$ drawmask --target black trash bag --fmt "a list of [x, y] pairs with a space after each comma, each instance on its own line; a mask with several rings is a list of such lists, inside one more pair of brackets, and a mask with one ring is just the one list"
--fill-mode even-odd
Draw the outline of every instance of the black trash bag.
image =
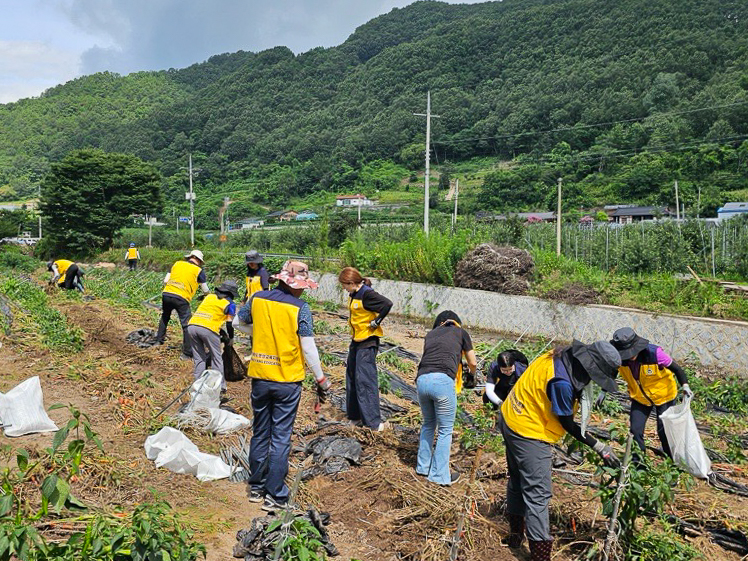
[[319, 437], [311, 441], [305, 449], [306, 456], [313, 455], [313, 465], [302, 472], [302, 480], [307, 480], [319, 475], [334, 475], [349, 470], [351, 466], [360, 464], [362, 449], [361, 445], [355, 438], [349, 437], [332, 435]]
[[243, 380], [246, 376], [247, 368], [243, 360], [233, 345], [224, 345], [222, 354], [225, 380], [231, 382], [235, 382]]

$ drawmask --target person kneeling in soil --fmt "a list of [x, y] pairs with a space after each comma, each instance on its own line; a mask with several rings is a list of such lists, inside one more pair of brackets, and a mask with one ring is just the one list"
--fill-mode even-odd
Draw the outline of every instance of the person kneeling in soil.
[[[228, 332], [229, 340], [233, 339], [233, 328], [231, 323], [236, 313], [236, 305], [233, 301], [238, 298], [238, 287], [235, 281], [226, 281], [215, 289], [215, 294], [210, 294], [206, 296], [190, 319], [188, 327], [192, 350], [194, 365], [193, 374], [196, 380], [206, 368], [207, 359], [210, 355], [210, 369], [218, 371], [224, 376], [220, 330], [225, 323]], [[222, 381], [222, 390], [226, 389], [225, 377]]]
[[339, 275], [339, 281], [350, 296], [349, 303], [349, 323], [352, 333], [352, 339], [349, 349], [346, 368], [346, 410], [347, 418], [355, 423], [360, 423], [374, 430], [380, 431], [384, 429], [380, 408], [377, 366], [376, 361], [380, 339], [383, 335], [382, 322], [392, 307], [392, 302], [372, 289], [370, 280], [363, 278], [359, 271], [352, 267], [345, 267]]
[[[693, 395], [685, 372], [673, 359], [660, 348], [637, 334], [629, 327], [617, 329], [610, 342], [620, 352], [622, 363], [619, 372], [622, 378], [626, 381], [631, 402], [630, 415], [630, 431], [642, 452], [647, 453], [643, 435], [647, 419], [654, 407], [657, 420], [657, 432], [664, 452], [672, 459], [672, 455], [660, 416], [674, 404], [678, 391], [676, 379], [684, 394], [690, 399]], [[634, 462], [639, 463], [638, 455], [634, 455]]]
[[607, 466], [616, 467], [619, 462], [611, 447], [582, 432], [580, 425], [574, 421], [574, 415], [586, 387], [593, 381], [607, 391], [616, 390], [615, 377], [622, 360], [618, 352], [608, 341], [598, 341], [588, 345], [575, 340], [571, 346], [560, 347], [542, 355], [533, 362], [519, 379], [501, 407], [502, 417], [501, 429], [504, 437], [509, 478], [507, 484], [507, 513], [511, 532], [506, 541], [510, 547], [519, 548], [524, 540], [526, 528], [532, 561], [550, 561], [553, 539], [550, 533], [549, 506], [552, 494], [551, 476], [553, 447], [567, 432], [596, 451]]
[[76, 289], [84, 293], [82, 278], [83, 272], [77, 264], [72, 261], [63, 259], [47, 262], [48, 271], [53, 273], [50, 284], [55, 285], [59, 288], [70, 290]]
[[442, 485], [451, 485], [459, 479], [459, 473], [450, 471], [450, 453], [453, 429], [456, 412], [456, 394], [460, 392], [462, 385], [462, 357], [465, 356], [470, 372], [474, 375], [478, 365], [470, 336], [461, 326], [460, 318], [454, 312], [447, 310], [440, 313], [436, 318], [432, 330], [426, 335], [423, 354], [418, 367], [416, 382], [418, 397], [423, 417], [417, 459], [416, 473], [427, 477], [429, 481]]
[[488, 370], [484, 394], [482, 399], [484, 404], [490, 404], [494, 410], [499, 411], [502, 404], [506, 399], [509, 393], [519, 378], [527, 369], [529, 362], [526, 356], [518, 350], [511, 349], [501, 352], [498, 356], [490, 365]]
[[331, 384], [322, 371], [319, 355], [313, 336], [312, 314], [309, 304], [300, 299], [305, 289], [319, 287], [309, 276], [307, 264], [288, 260], [274, 279], [278, 281], [277, 287], [271, 290], [257, 292], [242, 306], [234, 323], [235, 328], [252, 335], [252, 353], [248, 370], [252, 382], [251, 403], [253, 414], [253, 432], [250, 444], [249, 464], [250, 469], [249, 500], [253, 502], [263, 502], [262, 508], [269, 511], [281, 508], [289, 502], [289, 490], [285, 482], [287, 474], [292, 432], [300, 400], [306, 365], [312, 370], [317, 386], [317, 393], [320, 403], [324, 402]]

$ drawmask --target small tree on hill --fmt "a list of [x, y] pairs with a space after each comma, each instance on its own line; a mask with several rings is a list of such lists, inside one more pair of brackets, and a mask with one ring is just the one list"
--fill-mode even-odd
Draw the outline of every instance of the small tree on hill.
[[115, 153], [107, 153], [100, 150], [86, 149], [72, 152], [62, 161], [53, 165], [50, 173], [43, 182], [40, 209], [45, 218], [46, 252], [58, 255], [63, 252], [70, 256], [81, 256], [110, 246], [116, 232], [126, 225], [131, 214], [151, 214], [162, 209], [163, 203], [160, 185], [162, 176], [153, 166], [132, 155]]

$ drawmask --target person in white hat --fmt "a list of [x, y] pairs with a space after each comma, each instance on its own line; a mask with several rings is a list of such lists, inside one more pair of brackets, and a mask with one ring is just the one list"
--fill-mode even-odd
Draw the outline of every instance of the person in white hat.
[[192, 347], [187, 329], [191, 318], [190, 302], [194, 296], [199, 286], [204, 295], [209, 293], [206, 275], [202, 268], [204, 264], [204, 256], [200, 250], [193, 250], [182, 260], [175, 263], [164, 279], [164, 288], [162, 292], [162, 314], [160, 319], [156, 338], [159, 344], [163, 344], [166, 336], [166, 331], [172, 312], [176, 310], [183, 332], [183, 341], [182, 352], [185, 357], [192, 358], [193, 354]]

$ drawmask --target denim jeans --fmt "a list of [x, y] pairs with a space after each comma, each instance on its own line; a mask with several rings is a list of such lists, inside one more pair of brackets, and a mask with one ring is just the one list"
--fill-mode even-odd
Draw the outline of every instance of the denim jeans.
[[252, 379], [251, 403], [254, 415], [253, 422], [253, 434], [251, 438], [249, 460], [251, 474], [249, 483], [253, 490], [269, 495], [282, 504], [288, 500], [289, 490], [284, 481], [289, 471], [288, 460], [291, 448], [292, 431], [300, 400], [302, 388], [300, 383], [285, 383], [259, 379]]
[[[446, 374], [442, 373], [429, 373], [418, 376], [416, 385], [423, 418], [417, 460], [416, 473], [427, 476], [429, 481], [439, 484], [451, 484], [450, 463], [450, 454], [452, 435], [456, 412], [456, 402], [455, 381]], [[436, 442], [434, 445], [434, 436], [436, 432]]]

